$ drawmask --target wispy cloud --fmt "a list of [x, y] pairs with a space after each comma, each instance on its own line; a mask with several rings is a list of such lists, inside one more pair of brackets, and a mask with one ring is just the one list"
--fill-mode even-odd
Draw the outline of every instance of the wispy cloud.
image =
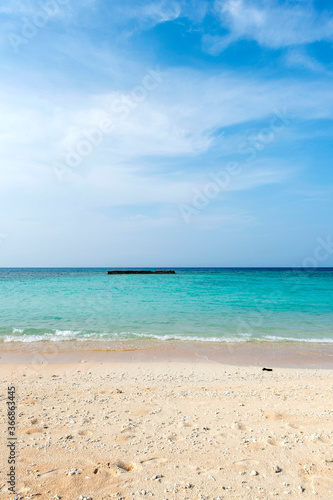
[[327, 71], [327, 68], [321, 63], [314, 58], [308, 55], [303, 47], [293, 47], [287, 51], [285, 57], [285, 61], [288, 66], [302, 68], [309, 70], [313, 72], [322, 73]]
[[[96, 161], [101, 164], [129, 163], [146, 162], [147, 167], [155, 163], [157, 172], [159, 162], [171, 158], [185, 158], [194, 158], [216, 150], [215, 130], [243, 126], [254, 121], [262, 124], [257, 128], [268, 127], [275, 112], [289, 120], [293, 118], [311, 120], [322, 118], [333, 118], [333, 108], [329, 105], [333, 100], [333, 92], [330, 83], [324, 79], [319, 81], [303, 82], [299, 80], [279, 79], [273, 83], [257, 77], [244, 81], [239, 79], [236, 74], [230, 73], [209, 76], [188, 70], [169, 70], [168, 75], [158, 89], [142, 103], [132, 103], [132, 109], [122, 117], [113, 112], [115, 104], [125, 102], [129, 97], [128, 91], [91, 94], [85, 90], [75, 96], [75, 100], [59, 95], [56, 100], [52, 90], [49, 96], [45, 94], [41, 97], [31, 88], [8, 100], [8, 87], [4, 85], [1, 92], [2, 96], [0, 130], [3, 139], [1, 144], [3, 159], [9, 165], [18, 154], [18, 149], [26, 161], [43, 163], [49, 170], [55, 161], [61, 162], [65, 153], [75, 147], [83, 133], [91, 133], [106, 117], [114, 121], [114, 126], [106, 136], [104, 142], [84, 162], [85, 167], [94, 165]], [[227, 133], [227, 137], [222, 139], [220, 155], [238, 153], [238, 148], [243, 141], [244, 132], [236, 128]], [[169, 163], [169, 172], [174, 170], [173, 164]], [[22, 165], [22, 172], [27, 172], [26, 167]], [[224, 149], [229, 143], [231, 150]], [[193, 170], [187, 165], [187, 171]]]
[[133, 11], [133, 15], [139, 19], [144, 23], [147, 23], [148, 26], [166, 22], [168, 21], [172, 21], [178, 18], [181, 12], [181, 7], [180, 3], [175, 1], [168, 2], [164, 0], [159, 2], [152, 2], [146, 3], [140, 6]]
[[[254, 248], [270, 234], [271, 222], [288, 228], [282, 233], [293, 237], [295, 227], [302, 227], [308, 235], [303, 199], [318, 201], [324, 188], [332, 185], [330, 164], [331, 152], [330, 136], [333, 119], [332, 75], [327, 64], [329, 49], [320, 54], [322, 44], [307, 48], [313, 41], [332, 40], [332, 14], [316, 9], [316, 3], [269, 0], [188, 1], [104, 0], [69, 1], [59, 15], [46, 24], [15, 55], [8, 42], [8, 30], [21, 34], [22, 19], [32, 20], [45, 3], [38, 1], [3, 0], [0, 7], [4, 28], [0, 37], [2, 77], [0, 84], [0, 232], [9, 235], [1, 249], [2, 265], [99, 264], [108, 262], [109, 257], [142, 255], [148, 262], [150, 250], [169, 259], [170, 242], [184, 249], [184, 263], [188, 266], [187, 253], [197, 249], [211, 252], [219, 263], [221, 249], [228, 240], [232, 260], [236, 248], [244, 248], [244, 233], [253, 224], [256, 229]], [[210, 173], [223, 171], [231, 160], [241, 163], [242, 173], [217, 194], [204, 212], [199, 214], [191, 228], [185, 227], [177, 208], [180, 203], [192, 202], [194, 190], [205, 189], [211, 180]], [[76, 148], [82, 139], [94, 133], [107, 118], [113, 125], [80, 164], [69, 167], [62, 183], [55, 175], [53, 165]], [[242, 40], [236, 50], [245, 50], [236, 61], [232, 49], [216, 60], [202, 51], [201, 36], [204, 31], [207, 51], [216, 54], [235, 41]], [[321, 212], [311, 212], [313, 231], [319, 231], [331, 210], [325, 206]], [[162, 75], [157, 85], [144, 87], [149, 70], [158, 68]], [[73, 248], [73, 261], [64, 261], [69, 247]], [[257, 42], [258, 61], [252, 57], [253, 41]], [[267, 48], [275, 52], [266, 68]], [[36, 240], [45, 261], [41, 262], [36, 254]], [[280, 129], [271, 141], [272, 124]], [[59, 245], [63, 245], [62, 260], [58, 259]], [[325, 196], [328, 205], [332, 198], [330, 190]], [[295, 236], [292, 244], [302, 245]], [[28, 260], [22, 260], [22, 247]], [[100, 256], [93, 263], [90, 255]], [[76, 261], [79, 252], [83, 261]]]
[[215, 11], [223, 27], [229, 31], [224, 35], [215, 35], [207, 34], [204, 40], [204, 48], [212, 54], [217, 54], [224, 50], [228, 45], [238, 40], [255, 40], [261, 45], [275, 49], [283, 47], [295, 46], [325, 40], [331, 41], [333, 37], [333, 14], [326, 11], [319, 13], [314, 9], [312, 1], [306, 0], [302, 2], [285, 2], [281, 3], [276, 0], [239, 0], [235, 1], [225, 0], [215, 0]]

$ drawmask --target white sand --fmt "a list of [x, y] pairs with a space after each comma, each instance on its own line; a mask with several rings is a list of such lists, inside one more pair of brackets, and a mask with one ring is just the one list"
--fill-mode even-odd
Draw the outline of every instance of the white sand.
[[[8, 450], [5, 445], [7, 436], [6, 398], [8, 385], [15, 385], [18, 396], [17, 434], [20, 457], [17, 466], [17, 498], [36, 498], [41, 499], [62, 498], [68, 500], [81, 498], [104, 499], [204, 499], [235, 498], [254, 499], [295, 498], [328, 500], [333, 498], [333, 370], [276, 369], [265, 373], [258, 368], [224, 366], [216, 363], [89, 363], [65, 365], [0, 365], [1, 396], [0, 407], [1, 444], [0, 459], [0, 498], [15, 498], [8, 494], [6, 482]], [[281, 472], [273, 472], [276, 465]]]

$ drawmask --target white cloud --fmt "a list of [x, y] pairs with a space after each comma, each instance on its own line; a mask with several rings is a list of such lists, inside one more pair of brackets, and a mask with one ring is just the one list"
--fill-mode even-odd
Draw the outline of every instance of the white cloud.
[[[177, 207], [179, 203], [190, 203], [195, 189], [203, 189], [209, 180], [209, 173], [223, 169], [226, 156], [236, 154], [248, 126], [260, 133], [262, 127], [267, 127], [277, 111], [291, 113], [283, 132], [273, 137], [278, 147], [286, 137], [299, 139], [292, 125], [302, 121], [333, 117], [333, 92], [328, 72], [322, 72], [317, 79], [285, 78], [263, 72], [222, 71], [220, 66], [213, 72], [201, 59], [198, 67], [205, 69], [170, 68], [158, 84], [137, 100], [149, 66], [157, 55], [153, 49], [140, 51], [140, 43], [134, 49], [129, 38], [122, 44], [121, 33], [134, 32], [186, 16], [194, 21], [192, 29], [199, 29], [207, 11], [208, 2], [156, 2], [116, 0], [107, 5], [107, 17], [90, 16], [72, 3], [72, 11], [64, 8], [62, 21], [66, 29], [58, 30], [59, 23], [50, 23], [45, 31], [31, 40], [16, 57], [3, 51], [3, 77], [0, 83], [0, 237], [6, 250], [4, 264], [75, 265], [108, 262], [111, 257], [142, 254], [146, 259], [148, 245], [158, 257], [165, 251], [165, 263], [170, 257], [168, 248], [172, 239], [179, 248], [184, 241], [190, 248], [198, 246], [198, 232], [189, 240]], [[303, 8], [284, 3], [284, 11], [274, 2], [245, 2], [229, 0], [228, 5], [216, 4], [229, 37], [216, 40], [223, 46], [235, 39], [252, 38], [267, 46], [290, 45], [286, 63], [319, 70], [315, 62], [297, 46], [299, 40], [313, 40], [327, 35], [328, 16], [318, 36], [316, 15], [308, 3]], [[247, 196], [245, 191], [286, 183], [293, 178], [298, 161], [289, 160], [281, 147], [275, 159], [268, 146], [249, 166], [243, 155], [244, 169], [195, 221], [200, 229], [242, 226], [239, 237], [242, 241], [244, 225], [260, 222], [261, 211], [254, 196]], [[61, 180], [52, 168], [55, 162], [63, 162], [68, 149], [76, 149], [80, 140], [98, 129], [105, 118], [110, 118], [114, 125], [76, 168], [67, 168]], [[22, 17], [33, 16], [39, 1], [21, 3], [24, 13], [14, 1], [1, 4], [0, 12], [15, 31], [21, 28]], [[316, 133], [315, 127], [305, 127], [310, 136]], [[216, 135], [224, 132], [224, 136], [219, 145]], [[275, 16], [277, 24], [272, 26], [269, 16]], [[69, 247], [72, 251], [72, 261], [67, 260]], [[208, 248], [215, 248], [213, 235]], [[287, 18], [291, 9], [293, 14], [289, 25]], [[94, 5], [93, 1], [87, 0], [84, 5]], [[251, 206], [244, 201], [251, 199]]]
[[315, 72], [321, 73], [326, 71], [325, 66], [312, 57], [307, 54], [304, 48], [298, 47], [292, 47], [287, 53], [285, 57], [285, 61], [288, 66], [304, 68], [309, 70]]
[[145, 21], [151, 22], [155, 24], [161, 23], [177, 19], [181, 12], [181, 8], [179, 2], [173, 2], [162, 1], [158, 2], [153, 2], [145, 4], [135, 12]]
[[[209, 77], [196, 72], [185, 70], [173, 70], [157, 89], [151, 91], [140, 103], [132, 99], [131, 92], [112, 92], [93, 96], [85, 95], [72, 107], [65, 106], [53, 116], [41, 118], [42, 127], [41, 133], [45, 134], [48, 128], [53, 128], [53, 144], [47, 146], [53, 154], [57, 150], [53, 160], [63, 162], [67, 151], [79, 151], [79, 142], [99, 130], [104, 119], [110, 119], [113, 125], [109, 132], [103, 134], [101, 144], [93, 148], [85, 163], [97, 160], [103, 162], [106, 157], [112, 162], [135, 161], [140, 158], [192, 156], [207, 152], [215, 143], [215, 131], [222, 128], [244, 124], [248, 122], [261, 120], [268, 128], [276, 113], [286, 114], [285, 122], [281, 124], [286, 128], [296, 119], [333, 118], [332, 96], [333, 92], [328, 80], [305, 82], [297, 80], [283, 79], [272, 82], [254, 78], [245, 81], [230, 73]], [[237, 149], [243, 137], [235, 140]], [[49, 126], [45, 126], [45, 119], [49, 121]]]
[[221, 52], [227, 45], [239, 39], [255, 40], [261, 45], [275, 49], [291, 46], [301, 45], [323, 40], [333, 40], [333, 17], [331, 13], [325, 12], [319, 13], [314, 9], [311, 1], [296, 3], [287, 2], [282, 4], [275, 0], [237, 0], [233, 1], [227, 0], [215, 0], [215, 11], [223, 26], [229, 30], [229, 34], [222, 36], [215, 36], [207, 35], [204, 39], [204, 46], [207, 51], [213, 54]]
[[112, 7], [115, 14], [113, 22], [121, 25], [129, 21], [135, 21], [135, 28], [132, 26], [126, 29], [126, 36], [133, 34], [136, 30], [141, 29], [146, 30], [151, 28], [158, 24], [176, 20], [180, 15], [182, 11], [181, 2], [176, 0], [170, 1], [164, 0], [147, 2], [145, 1], [139, 1], [135, 3], [125, 1], [125, 6], [123, 1], [114, 3]]
[[[127, 98], [131, 93], [115, 91], [98, 95], [78, 94], [72, 103], [68, 97], [54, 99], [52, 93], [47, 100], [46, 93], [41, 97], [28, 88], [20, 94], [10, 94], [8, 87], [2, 89], [0, 125], [2, 164], [7, 166], [7, 178], [12, 178], [8, 171], [22, 170], [22, 179], [29, 175], [30, 165], [44, 166], [51, 174], [55, 162], [64, 163], [67, 152], [76, 149], [80, 140], [100, 127], [104, 118], [110, 118], [114, 126], [92, 150], [74, 170], [76, 176], [85, 175], [89, 171], [100, 166], [112, 169], [114, 165], [125, 165], [142, 168], [153, 173], [160, 173], [162, 164], [169, 165], [170, 173], [174, 170], [172, 158], [182, 157], [193, 158], [203, 153], [209, 153], [212, 146], [216, 146], [214, 134], [217, 130], [258, 120], [258, 134], [262, 127], [269, 127], [275, 112], [287, 113], [284, 130], [293, 129], [293, 120], [327, 118], [333, 118], [333, 90], [327, 80], [304, 82], [298, 80], [282, 79], [271, 82], [256, 78], [244, 80], [231, 73], [215, 76], [187, 70], [171, 70], [167, 78], [141, 102], [134, 103], [123, 116], [112, 111], [114, 102]], [[238, 146], [245, 140], [237, 130], [222, 140], [220, 155], [238, 153]], [[188, 161], [186, 167], [181, 167], [181, 175], [185, 172], [189, 175], [196, 170]], [[229, 145], [229, 150], [224, 151], [224, 141]], [[273, 141], [279, 141], [281, 137], [277, 133]], [[151, 190], [158, 190], [156, 185], [152, 185]], [[34, 169], [31, 174], [35, 179]], [[178, 189], [175, 183], [175, 194]], [[210, 165], [202, 165], [207, 169]]]
[[[90, 217], [92, 233], [101, 213], [108, 213], [97, 227], [112, 227], [119, 236], [133, 227], [150, 230], [184, 224], [177, 208], [180, 203], [191, 203], [194, 189], [202, 189], [209, 180], [208, 174], [224, 168], [223, 152], [210, 154], [216, 130], [257, 121], [267, 127], [275, 110], [284, 109], [302, 119], [333, 117], [332, 96], [333, 90], [325, 78], [308, 82], [289, 79], [268, 81], [257, 76], [245, 80], [236, 73], [212, 74], [184, 69], [170, 69], [166, 78], [139, 103], [120, 119], [112, 110], [112, 103], [132, 93], [127, 81], [124, 89], [94, 94], [83, 89], [75, 95], [54, 93], [53, 88], [42, 92], [29, 86], [11, 89], [2, 82], [0, 86], [1, 113], [0, 118], [1, 152], [0, 165], [0, 194], [2, 202], [0, 232], [11, 234], [26, 230], [31, 235], [51, 232], [48, 226], [61, 224], [63, 234], [71, 234], [71, 229]], [[294, 174], [294, 167], [269, 157], [269, 147], [258, 158], [235, 179], [215, 200], [217, 206], [227, 200], [241, 199], [241, 193], [255, 188], [287, 182]], [[105, 116], [110, 116], [116, 125], [100, 145], [75, 168], [66, 170], [61, 183], [52, 168], [55, 161], [62, 161], [68, 147], [75, 147], [82, 132], [94, 130]], [[225, 140], [233, 139], [233, 146], [226, 153], [237, 153], [239, 142], [245, 140], [235, 126]], [[210, 225], [207, 220], [212, 216], [213, 203], [201, 221], [206, 227], [229, 223], [223, 217], [214, 219]], [[216, 154], [221, 154], [221, 166], [216, 166]], [[224, 204], [220, 211], [225, 215], [226, 209]], [[9, 236], [7, 244], [16, 242]], [[227, 214], [232, 218], [234, 208]]]

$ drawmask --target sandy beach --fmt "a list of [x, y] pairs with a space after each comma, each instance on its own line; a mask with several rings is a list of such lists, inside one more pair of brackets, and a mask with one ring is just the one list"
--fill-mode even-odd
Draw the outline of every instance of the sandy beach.
[[0, 500], [272, 500], [276, 499], [333, 500], [333, 180], [332, 157], [333, 117], [333, 1], [297, 0], [0, 0], [1, 37], [0, 42], [0, 235]]
[[[263, 371], [261, 366], [233, 366], [214, 362], [189, 360], [148, 362], [128, 361], [93, 361], [83, 355], [81, 361], [49, 364], [20, 362], [0, 365], [1, 395], [1, 471], [0, 498], [85, 499], [97, 500], [142, 498], [171, 499], [284, 498], [333, 499], [333, 369], [275, 368], [270, 372]], [[8, 494], [6, 479], [8, 463], [6, 398], [8, 385], [16, 389], [16, 447], [18, 455], [16, 465], [16, 494]]]

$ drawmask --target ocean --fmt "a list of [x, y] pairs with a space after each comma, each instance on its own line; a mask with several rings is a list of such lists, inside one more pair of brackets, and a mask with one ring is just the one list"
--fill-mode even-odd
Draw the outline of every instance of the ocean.
[[333, 342], [333, 268], [325, 268], [313, 270], [290, 269], [192, 268], [175, 269], [176, 275], [106, 275], [106, 269], [66, 269], [0, 269], [0, 342], [6, 342], [114, 340], [157, 339], [163, 340], [174, 339], [183, 341], [238, 342], [262, 341], [269, 342]]

